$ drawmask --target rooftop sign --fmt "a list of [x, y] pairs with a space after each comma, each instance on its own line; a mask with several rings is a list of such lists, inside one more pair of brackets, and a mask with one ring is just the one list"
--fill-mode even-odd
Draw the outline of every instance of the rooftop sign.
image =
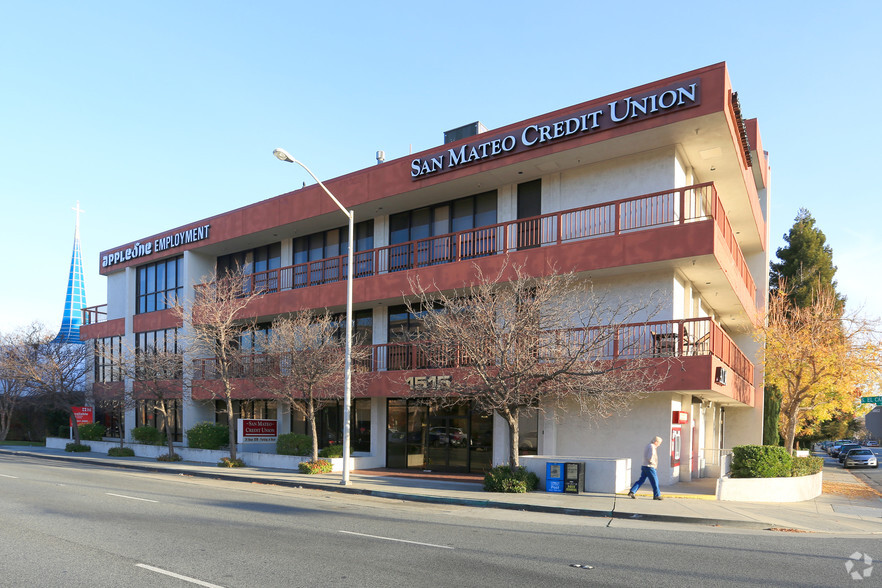
[[411, 163], [411, 178], [415, 180], [460, 168], [470, 164], [489, 160], [591, 133], [596, 133], [626, 123], [634, 122], [695, 106], [700, 105], [700, 81], [690, 80], [635, 96], [631, 96], [602, 105], [594, 105], [583, 110], [511, 131], [486, 138], [482, 135], [475, 136], [472, 141], [423, 158], [414, 158]]
[[201, 226], [160, 236], [152, 241], [136, 242], [131, 246], [111, 252], [101, 257], [101, 264], [102, 268], [129, 261], [137, 258], [206, 239], [209, 237], [210, 223]]

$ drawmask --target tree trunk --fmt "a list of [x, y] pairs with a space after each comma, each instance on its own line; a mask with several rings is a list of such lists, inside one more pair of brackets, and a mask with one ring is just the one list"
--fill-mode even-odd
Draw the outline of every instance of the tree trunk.
[[315, 407], [311, 392], [310, 391], [307, 403], [307, 419], [310, 431], [310, 435], [312, 436], [312, 452], [311, 461], [315, 463], [318, 459], [318, 448], [317, 429], [315, 415]]
[[0, 441], [5, 441], [10, 427], [11, 419], [11, 414], [4, 410], [0, 412]]
[[160, 404], [162, 416], [163, 418], [169, 455], [170, 457], [175, 455], [173, 444], [173, 434], [170, 425], [168, 415], [169, 407], [166, 400], [161, 400], [159, 404]]
[[231, 460], [237, 460], [236, 434], [236, 425], [234, 415], [232, 400], [228, 390], [226, 397], [226, 407], [228, 418], [229, 428], [229, 451]]
[[785, 447], [791, 455], [793, 454], [794, 444], [798, 420], [798, 406], [796, 409], [788, 412], [788, 419], [787, 428], [785, 434]]
[[71, 424], [71, 430], [73, 434], [73, 442], [78, 445], [81, 444], [78, 422], [72, 408], [69, 409]]
[[125, 426], [124, 422], [125, 416], [125, 407], [120, 405], [119, 409], [119, 413], [118, 424], [119, 434], [120, 448], [124, 447], [125, 433]]
[[519, 467], [519, 420], [518, 416], [519, 412], [516, 407], [513, 411], [509, 411], [503, 414], [509, 426], [510, 457], [509, 464], [512, 469]]

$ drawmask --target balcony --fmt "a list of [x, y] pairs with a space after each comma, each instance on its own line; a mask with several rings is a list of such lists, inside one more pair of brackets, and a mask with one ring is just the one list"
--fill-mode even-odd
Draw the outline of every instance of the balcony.
[[[354, 278], [361, 278], [502, 254], [539, 247], [558, 245], [609, 236], [615, 236], [713, 219], [731, 256], [736, 270], [752, 299], [757, 297], [756, 286], [713, 184], [707, 183], [649, 194], [448, 234], [354, 253]], [[245, 290], [267, 294], [346, 280], [348, 255], [343, 255], [251, 274]]]
[[107, 304], [88, 307], [82, 309], [83, 325], [89, 325], [107, 322]]
[[[754, 366], [721, 327], [708, 318], [660, 321], [618, 326], [611, 338], [604, 335], [604, 345], [592, 359], [613, 361], [639, 358], [678, 359], [684, 367], [690, 358], [707, 358], [728, 367], [735, 375], [730, 396], [746, 403], [752, 402]], [[371, 346], [370, 360], [353, 364], [357, 373], [383, 373], [419, 370], [453, 369], [468, 368], [468, 363], [457, 349], [438, 349], [427, 352], [414, 342], [394, 342]], [[244, 358], [234, 369], [233, 377], [243, 379], [259, 378], [280, 367], [278, 358], [255, 354]], [[198, 380], [215, 380], [219, 378], [214, 358], [193, 359], [193, 379]], [[598, 327], [568, 331], [562, 336], [572, 338], [589, 338], [603, 329]], [[690, 381], [698, 382], [696, 390], [702, 390], [711, 387], [711, 376], [705, 382], [699, 378]], [[699, 370], [710, 370], [712, 363], [705, 362]]]

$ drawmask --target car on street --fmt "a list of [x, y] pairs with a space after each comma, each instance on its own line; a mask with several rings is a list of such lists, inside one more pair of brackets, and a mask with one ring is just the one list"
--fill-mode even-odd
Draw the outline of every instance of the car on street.
[[849, 450], [845, 458], [843, 464], [845, 468], [858, 467], [867, 467], [878, 468], [878, 461], [876, 456], [871, 450], [862, 448]]
[[854, 449], [860, 449], [862, 448], [860, 444], [843, 444], [839, 449], [838, 456], [837, 455], [839, 463], [844, 463], [846, 456], [848, 452]]
[[875, 440], [869, 440], [864, 444], [868, 447], [878, 447], [879, 445], [879, 441]]

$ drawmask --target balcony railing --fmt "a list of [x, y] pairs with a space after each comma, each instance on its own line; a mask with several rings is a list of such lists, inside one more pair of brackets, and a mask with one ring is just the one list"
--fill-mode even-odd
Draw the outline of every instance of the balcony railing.
[[[559, 340], [581, 340], [593, 337], [602, 342], [591, 359], [608, 360], [662, 357], [684, 357], [714, 355], [749, 383], [753, 383], [753, 365], [723, 330], [709, 318], [701, 318], [622, 325], [617, 326], [611, 334], [610, 327], [575, 329], [556, 335]], [[370, 360], [355, 363], [354, 368], [360, 372], [435, 369], [468, 367], [469, 363], [459, 349], [436, 346], [427, 348], [414, 342], [395, 342], [371, 346]], [[251, 355], [238, 362], [231, 375], [237, 378], [259, 377], [268, 375], [268, 370], [278, 370], [279, 359], [268, 355]], [[214, 358], [193, 359], [194, 379], [215, 379], [219, 377]]]
[[[756, 293], [756, 287], [713, 184], [706, 183], [523, 219], [354, 253], [354, 277], [358, 278], [454, 262], [538, 247], [560, 244], [705, 220], [713, 218], [722, 233], [740, 274], [751, 294]], [[348, 256], [343, 255], [252, 274], [245, 290], [269, 293], [346, 280]]]
[[87, 307], [82, 309], [83, 323], [85, 325], [95, 324], [107, 321], [107, 304], [102, 305]]

